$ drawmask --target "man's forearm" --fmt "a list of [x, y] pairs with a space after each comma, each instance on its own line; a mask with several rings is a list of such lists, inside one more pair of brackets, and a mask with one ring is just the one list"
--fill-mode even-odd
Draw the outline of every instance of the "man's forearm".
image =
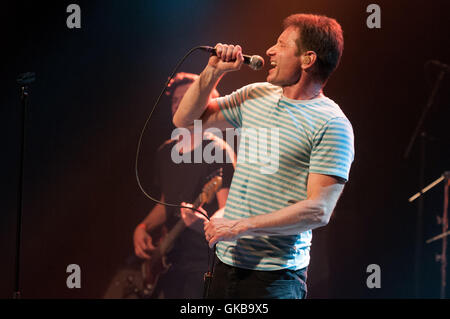
[[[166, 215], [165, 206], [164, 206], [160, 204], [156, 204], [150, 212], [141, 223], [145, 225], [145, 229], [149, 232], [150, 232], [165, 223], [166, 219]], [[163, 201], [163, 199], [160, 200]]]
[[327, 207], [321, 204], [321, 202], [313, 200], [305, 200], [279, 210], [268, 214], [254, 216], [249, 218], [238, 220], [236, 227], [243, 227], [243, 235], [296, 235], [302, 232], [324, 226], [328, 223], [331, 212]]
[[207, 107], [211, 92], [214, 90], [223, 74], [224, 73], [217, 72], [214, 68], [207, 66], [200, 75], [193, 83], [186, 92], [180, 103], [179, 107], [174, 115], [173, 120], [174, 125], [178, 127], [188, 127], [193, 125], [194, 120], [200, 119]]
[[327, 224], [333, 208], [328, 207], [319, 201], [313, 200], [305, 200], [271, 213], [245, 218], [235, 220], [231, 220], [224, 218], [213, 219], [205, 223], [205, 237], [211, 247], [219, 241], [235, 240], [240, 237], [249, 235], [254, 236], [276, 236], [297, 235], [305, 231], [323, 226]]
[[324, 226], [328, 223], [332, 213], [343, 190], [345, 184], [337, 182], [334, 177], [318, 174], [310, 174], [308, 185], [309, 198], [271, 213], [238, 220], [237, 226], [244, 230], [245, 234], [260, 235], [294, 235], [309, 230]]

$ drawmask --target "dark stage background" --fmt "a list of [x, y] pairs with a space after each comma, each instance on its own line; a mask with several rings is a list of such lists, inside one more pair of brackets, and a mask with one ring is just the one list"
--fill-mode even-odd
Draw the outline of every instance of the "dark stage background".
[[[25, 161], [21, 286], [23, 298], [101, 298], [116, 273], [128, 256], [133, 255], [132, 236], [134, 228], [154, 205], [139, 192], [134, 173], [134, 159], [138, 136], [152, 105], [175, 64], [189, 49], [197, 45], [213, 45], [218, 42], [242, 44], [245, 53], [262, 54], [278, 39], [283, 18], [295, 12], [320, 13], [336, 18], [344, 29], [345, 47], [341, 65], [328, 83], [325, 93], [339, 104], [354, 126], [356, 155], [349, 182], [328, 226], [314, 231], [309, 282], [309, 298], [414, 298], [414, 253], [417, 206], [406, 201], [419, 187], [419, 150], [417, 142], [408, 160], [402, 158], [403, 154], [440, 70], [433, 67], [424, 70], [424, 63], [431, 58], [450, 64], [448, 1], [376, 1], [381, 6], [381, 29], [368, 29], [366, 7], [375, 1], [195, 1], [75, 1], [81, 8], [81, 29], [67, 29], [66, 24], [68, 1], [41, 2], [10, 1], [0, 9], [1, 51], [1, 131], [0, 298], [11, 298], [14, 287], [14, 266], [21, 118], [18, 87], [14, 80], [20, 72], [35, 71], [38, 79], [30, 88], [27, 142]], [[450, 75], [446, 74], [425, 125], [430, 137], [427, 143], [425, 182], [429, 183], [450, 167], [449, 145]], [[154, 153], [158, 145], [170, 136], [173, 126], [164, 100], [155, 114], [145, 135], [140, 166], [144, 186], [149, 188]], [[441, 249], [440, 241], [424, 246], [421, 267], [420, 298], [439, 298], [439, 265], [433, 258]], [[425, 195], [424, 240], [441, 232], [435, 218], [443, 212], [443, 184]], [[244, 66], [241, 71], [226, 75], [218, 90], [225, 95], [250, 82], [265, 80], [266, 71], [254, 72]], [[81, 268], [81, 289], [66, 288], [66, 266], [77, 263]], [[381, 289], [367, 289], [366, 266], [377, 263], [381, 268]], [[183, 71], [200, 72], [207, 61], [207, 55], [199, 52], [191, 56], [182, 67]]]

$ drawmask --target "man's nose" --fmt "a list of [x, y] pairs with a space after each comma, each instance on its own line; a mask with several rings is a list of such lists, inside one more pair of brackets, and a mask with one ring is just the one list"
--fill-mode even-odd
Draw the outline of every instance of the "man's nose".
[[267, 56], [271, 56], [274, 55], [274, 46], [270, 47], [268, 50], [267, 48], [266, 54]]

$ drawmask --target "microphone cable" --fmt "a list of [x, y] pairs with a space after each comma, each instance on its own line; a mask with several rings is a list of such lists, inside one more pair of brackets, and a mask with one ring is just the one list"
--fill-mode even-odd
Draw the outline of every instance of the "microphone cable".
[[165, 92], [169, 83], [187, 57], [191, 55], [194, 51], [199, 50], [203, 48], [202, 46], [198, 46], [193, 48], [187, 53], [184, 56], [177, 64], [169, 77], [157, 99], [141, 131], [137, 147], [135, 161], [135, 174], [137, 183], [140, 189], [145, 196], [151, 200], [162, 205], [169, 207], [187, 208], [198, 212], [209, 220], [210, 220], [209, 216], [198, 209], [193, 207], [189, 207], [177, 204], [166, 203], [154, 198], [147, 193], [143, 187], [140, 180], [139, 175], [138, 166], [139, 158], [141, 147], [143, 137], [146, 130], [149, 122], [156, 108], [159, 103], [161, 98]]
[[[198, 209], [193, 207], [189, 207], [177, 204], [166, 203], [154, 198], [147, 193], [143, 187], [140, 180], [139, 175], [138, 167], [140, 151], [143, 137], [146, 130], [149, 122], [155, 110], [167, 88], [168, 85], [182, 64], [194, 51], [199, 50], [204, 50], [204, 46], [198, 46], [193, 48], [185, 54], [183, 58], [177, 63], [174, 69], [170, 75], [157, 99], [141, 131], [138, 141], [135, 160], [135, 174], [137, 183], [140, 189], [145, 196], [154, 202], [158, 203], [165, 206], [170, 207], [187, 208], [198, 212], [202, 215], [210, 222], [210, 217]], [[214, 245], [213, 250], [212, 263], [211, 260], [209, 244], [207, 242], [208, 256], [208, 270], [206, 274], [205, 272], [204, 279], [205, 284], [204, 287], [204, 297], [208, 297], [209, 293], [209, 289], [211, 284], [212, 276], [214, 270], [216, 245]]]

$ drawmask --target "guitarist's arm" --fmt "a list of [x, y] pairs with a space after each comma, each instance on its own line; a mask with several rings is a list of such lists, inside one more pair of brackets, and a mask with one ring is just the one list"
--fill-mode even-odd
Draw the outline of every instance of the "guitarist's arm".
[[[165, 223], [166, 219], [166, 213], [165, 206], [157, 203], [154, 207], [141, 223], [135, 228], [133, 239], [136, 257], [137, 256], [144, 259], [151, 259], [147, 252], [151, 251], [155, 248], [152, 242], [152, 238], [149, 234], [149, 232]], [[164, 195], [162, 195], [160, 201], [164, 202]]]
[[216, 194], [216, 196], [218, 204], [218, 208], [220, 209], [224, 207], [226, 203], [229, 191], [229, 190], [228, 186], [227, 188], [221, 188]]
[[229, 191], [229, 188], [222, 188], [216, 193], [216, 197], [218, 202], [218, 210], [210, 217], [213, 218], [222, 218], [224, 213], [224, 210], [225, 206]]

